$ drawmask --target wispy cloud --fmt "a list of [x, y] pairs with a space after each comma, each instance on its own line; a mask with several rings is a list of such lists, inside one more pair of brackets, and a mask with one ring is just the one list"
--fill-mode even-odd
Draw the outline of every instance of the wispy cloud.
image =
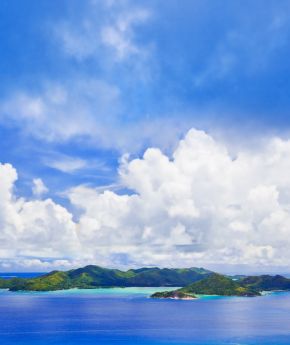
[[[144, 24], [150, 17], [150, 11], [145, 8], [136, 6], [131, 2], [109, 2], [104, 1], [96, 3], [91, 2], [89, 6], [77, 24], [73, 21], [71, 22], [67, 20], [59, 23], [53, 28], [57, 39], [59, 39], [63, 47], [65, 53], [79, 60], [90, 58], [99, 59], [101, 54], [103, 57], [105, 53], [113, 61], [117, 62], [137, 55], [141, 56], [145, 54], [146, 48], [138, 44], [135, 39], [135, 28], [139, 25]], [[104, 16], [100, 16], [100, 12], [104, 12]]]
[[34, 195], [38, 197], [42, 195], [47, 193], [49, 191], [48, 189], [42, 180], [43, 179], [38, 178], [34, 178], [36, 179], [33, 179], [33, 185], [32, 190]]
[[134, 41], [134, 32], [133, 30], [134, 26], [142, 23], [147, 21], [150, 16], [150, 11], [143, 9], [134, 9], [130, 11], [132, 12], [119, 14], [114, 23], [104, 26], [101, 30], [101, 37], [103, 44], [111, 48], [115, 51], [116, 57], [119, 61], [129, 56], [136, 55], [142, 55], [141, 56], [145, 54], [144, 48], [137, 45]]
[[72, 173], [79, 170], [83, 169], [87, 167], [87, 162], [83, 159], [62, 155], [58, 155], [57, 159], [48, 159], [44, 160], [45, 165], [58, 170], [65, 173]]
[[108, 84], [102, 81], [89, 78], [84, 80], [79, 79], [71, 82], [67, 81], [63, 83], [44, 83], [39, 91], [32, 93], [28, 91], [16, 91], [5, 100], [0, 107], [0, 121], [3, 125], [7, 124], [12, 125], [21, 129], [28, 134], [47, 141], [54, 141], [59, 142], [67, 140], [73, 137], [86, 137], [91, 138], [95, 136], [101, 137], [102, 132], [106, 122], [116, 117], [118, 113], [118, 103], [119, 91], [117, 87]]
[[229, 80], [240, 74], [254, 76], [265, 71], [265, 70], [275, 57], [278, 50], [288, 45], [288, 40], [289, 24], [284, 12], [277, 7], [272, 8], [271, 5], [266, 11], [265, 17], [259, 19], [255, 18], [255, 10], [249, 17], [246, 21], [243, 11], [235, 13], [236, 20], [216, 41], [213, 47], [205, 60], [202, 64], [199, 72], [194, 79], [194, 83], [196, 87], [206, 87], [214, 82], [219, 82]]

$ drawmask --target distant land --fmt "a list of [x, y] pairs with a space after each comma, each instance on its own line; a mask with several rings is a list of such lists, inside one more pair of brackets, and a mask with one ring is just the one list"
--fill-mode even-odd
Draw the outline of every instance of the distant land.
[[116, 269], [111, 269], [93, 265], [89, 265], [84, 267], [67, 271], [55, 271], [32, 278], [16, 278], [6, 279], [0, 278], [0, 288], [12, 291], [50, 291], [63, 290], [75, 288], [82, 289], [91, 289], [108, 287], [182, 287], [175, 290], [154, 293], [151, 297], [158, 298], [191, 299], [195, 298], [199, 295], [243, 296], [248, 297], [260, 296], [263, 291], [285, 291], [290, 290], [290, 279], [280, 275], [234, 276], [229, 276], [216, 273], [207, 269], [194, 267], [190, 268], [168, 268], [148, 267], [123, 271]]
[[202, 279], [177, 290], [160, 292], [155, 293], [150, 297], [157, 298], [172, 298], [176, 299], [180, 298], [183, 299], [196, 298], [196, 295], [208, 295], [231, 296], [238, 296], [251, 297], [260, 296], [263, 291], [285, 291], [290, 290], [290, 279], [284, 277], [280, 275], [270, 276], [271, 275], [251, 276], [245, 277], [243, 276], [239, 279], [234, 279], [230, 277], [216, 273], [213, 273]]
[[82, 268], [75, 269], [64, 272], [62, 271], [53, 271], [47, 274], [37, 277], [25, 279], [26, 278], [0, 279], [0, 288], [6, 288], [12, 291], [51, 291], [75, 288], [86, 289], [92, 289], [100, 287], [152, 287], [169, 286], [167, 287], [185, 286], [191, 283], [203, 279], [213, 272], [202, 268], [181, 268], [175, 269], [163, 268], [161, 269], [156, 267], [148, 268], [130, 269], [126, 271], [105, 268], [98, 266], [90, 265]]

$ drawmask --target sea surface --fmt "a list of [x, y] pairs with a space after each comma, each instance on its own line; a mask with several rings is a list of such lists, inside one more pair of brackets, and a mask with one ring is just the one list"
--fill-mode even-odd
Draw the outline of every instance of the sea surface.
[[54, 292], [9, 292], [5, 290], [0, 290], [0, 345], [97, 345], [120, 344], [161, 345], [165, 344], [178, 345], [186, 344], [199, 345], [253, 345], [257, 344], [270, 345], [290, 345], [290, 293], [275, 293], [253, 298], [231, 297], [205, 297], [195, 300], [184, 301], [180, 300], [158, 300], [148, 298], [152, 292], [165, 290], [167, 288], [113, 288], [115, 289], [73, 290]]
[[15, 273], [11, 272], [7, 273], [1, 273], [0, 271], [0, 278], [7, 279], [16, 278], [32, 278], [45, 274], [45, 272], [19, 272]]

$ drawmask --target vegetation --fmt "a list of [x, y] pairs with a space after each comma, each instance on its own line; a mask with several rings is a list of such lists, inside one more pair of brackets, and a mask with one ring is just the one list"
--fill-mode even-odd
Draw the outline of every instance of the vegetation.
[[201, 268], [171, 269], [165, 268], [161, 269], [156, 267], [150, 268], [131, 269], [127, 271], [103, 268], [98, 266], [90, 265], [85, 267], [64, 272], [60, 271], [54, 271], [39, 277], [27, 279], [20, 278], [4, 279], [0, 279], [0, 288], [8, 289], [11, 291], [50, 291], [77, 288], [90, 289], [100, 287], [151, 287], [166, 286], [171, 287], [178, 286], [182, 286], [182, 288], [172, 291], [159, 292], [152, 295], [153, 298], [181, 298], [186, 299], [193, 298], [199, 294], [210, 295], [233, 296], [256, 296], [260, 295], [262, 291], [283, 290], [290, 290], [290, 280], [280, 275], [272, 276], [268, 275], [254, 276], [240, 276], [230, 277], [212, 272]]
[[[216, 273], [214, 273], [201, 280], [191, 284], [183, 288], [176, 290], [172, 291], [171, 294], [177, 293], [182, 293], [188, 295], [193, 295], [198, 294], [209, 295], [232, 296], [245, 296], [249, 297], [256, 296], [260, 295], [260, 292], [251, 288], [251, 287], [242, 286], [239, 281], [235, 281], [229, 277]], [[150, 297], [159, 298], [171, 298], [167, 296], [168, 292], [162, 292], [158, 294], [160, 295], [154, 294]]]
[[262, 275], [260, 276], [251, 276], [243, 278], [240, 282], [242, 286], [249, 287], [261, 291], [265, 291], [284, 290], [290, 290], [290, 279], [284, 277], [280, 275], [271, 276], [269, 275]]
[[72, 288], [77, 288], [90, 289], [98, 287], [112, 287], [116, 286], [121, 287], [140, 286], [144, 287], [171, 286], [184, 286], [195, 281], [201, 280], [213, 272], [200, 268], [176, 269], [144, 268], [133, 270], [123, 271], [115, 269], [108, 269], [92, 265], [65, 272], [55, 271], [39, 277], [28, 279], [15, 278], [8, 280], [0, 279], [0, 288], [7, 288], [12, 291], [26, 290], [27, 291], [50, 291], [67, 289]]
[[242, 286], [239, 281], [235, 281], [229, 277], [219, 274], [215, 273], [207, 278], [197, 282], [191, 284], [179, 290], [186, 293], [204, 294], [207, 295], [236, 296], [255, 296], [259, 295], [259, 292], [255, 290], [250, 287]]
[[156, 298], [170, 298], [174, 295], [178, 299], [179, 294], [183, 293], [189, 295], [199, 294], [204, 295], [238, 296], [243, 296], [252, 297], [261, 295], [261, 291], [290, 290], [290, 279], [284, 277], [280, 275], [270, 276], [272, 275], [250, 276], [238, 276], [230, 277], [215, 273], [213, 273], [202, 279], [180, 289], [169, 292], [168, 291], [153, 294], [151, 297]]
[[151, 295], [152, 298], [162, 298], [179, 299], [193, 299], [198, 298], [193, 294], [189, 293], [185, 293], [179, 290], [173, 290], [175, 291], [171, 291], [157, 292]]

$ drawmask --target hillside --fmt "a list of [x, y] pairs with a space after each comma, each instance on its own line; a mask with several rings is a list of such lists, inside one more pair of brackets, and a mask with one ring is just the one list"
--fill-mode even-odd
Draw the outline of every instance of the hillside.
[[270, 276], [272, 275], [262, 275], [260, 276], [251, 276], [243, 278], [240, 282], [242, 286], [249, 287], [261, 291], [265, 291], [284, 290], [290, 290], [290, 279], [284, 277], [280, 275]]
[[257, 291], [250, 287], [242, 286], [239, 281], [235, 281], [228, 277], [217, 273], [214, 273], [206, 277], [202, 280], [193, 283], [183, 288], [170, 292], [169, 297], [167, 297], [168, 292], [162, 292], [158, 294], [154, 294], [150, 297], [157, 298], [171, 298], [170, 294], [173, 295], [177, 293], [184, 293], [182, 294], [193, 296], [197, 294], [208, 295], [233, 296], [248, 296], [246, 297], [258, 296], [261, 294]]
[[251, 287], [242, 286], [239, 281], [235, 281], [228, 277], [220, 274], [215, 273], [207, 278], [197, 282], [191, 284], [179, 290], [185, 293], [190, 293], [210, 295], [233, 296], [255, 296], [260, 294]]
[[0, 288], [7, 288], [12, 291], [26, 290], [27, 291], [50, 291], [67, 289], [72, 288], [77, 288], [90, 289], [100, 287], [147, 287], [170, 286], [184, 286], [208, 276], [213, 272], [200, 268], [171, 269], [165, 268], [161, 269], [156, 267], [150, 268], [131, 269], [127, 271], [123, 271], [115, 269], [109, 269], [92, 265], [64, 272], [58, 271], [54, 271], [39, 277], [28, 279], [24, 279], [16, 278], [8, 280], [0, 279]]

